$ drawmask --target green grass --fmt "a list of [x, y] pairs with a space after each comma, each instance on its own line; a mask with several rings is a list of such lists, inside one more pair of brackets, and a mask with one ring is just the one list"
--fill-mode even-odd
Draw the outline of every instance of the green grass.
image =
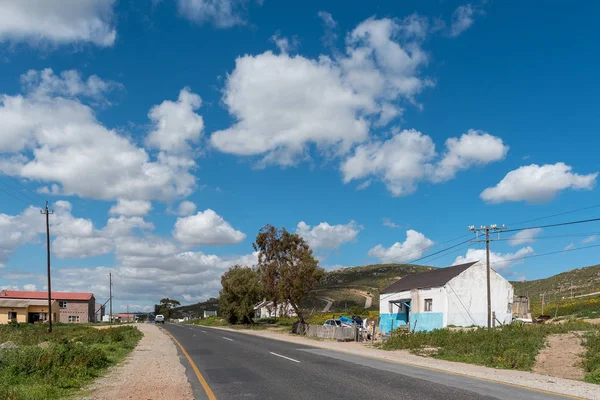
[[[556, 315], [559, 317], [564, 316], [572, 316], [578, 318], [600, 318], [600, 296], [593, 297], [586, 297], [570, 299], [553, 300], [549, 301], [549, 305], [544, 307], [544, 313], [553, 317]], [[535, 302], [531, 307], [532, 315], [535, 316], [541, 314], [541, 303]], [[558, 313], [556, 308], [558, 302]]]
[[[417, 354], [425, 354], [429, 351], [431, 356], [440, 359], [483, 365], [490, 367], [506, 369], [531, 370], [534, 365], [536, 355], [545, 344], [546, 338], [549, 334], [565, 333], [573, 331], [592, 331], [598, 336], [598, 327], [581, 321], [572, 321], [563, 324], [523, 325], [509, 325], [496, 329], [487, 329], [483, 328], [467, 331], [452, 331], [445, 329], [409, 334], [396, 333], [381, 345], [381, 348], [388, 350], [406, 349]], [[598, 359], [591, 364], [597, 367]]]
[[592, 383], [596, 383], [600, 384], [600, 331], [592, 332], [587, 334], [584, 340], [584, 344], [587, 350], [584, 361], [584, 365], [586, 372], [585, 381]]
[[[598, 265], [575, 269], [565, 272], [543, 279], [520, 282], [511, 282], [514, 287], [516, 295], [528, 295], [531, 300], [532, 307], [536, 303], [541, 304], [541, 299], [540, 295], [544, 293], [547, 300], [562, 297], [570, 297], [572, 284], [573, 288], [573, 295], [585, 294], [600, 291], [600, 264]], [[567, 265], [563, 269], [568, 269]]]
[[99, 376], [110, 366], [120, 362], [136, 346], [142, 335], [135, 327], [118, 327], [101, 330], [82, 325], [55, 325], [52, 333], [47, 333], [45, 325], [20, 324], [20, 325], [0, 325], [0, 343], [11, 341], [18, 345], [18, 349], [0, 350], [0, 399], [19, 400], [56, 399], [67, 397]]

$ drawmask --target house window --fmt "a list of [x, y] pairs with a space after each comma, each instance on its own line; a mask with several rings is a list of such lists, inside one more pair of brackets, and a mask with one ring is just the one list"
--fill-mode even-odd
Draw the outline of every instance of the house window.
[[68, 322], [71, 323], [76, 323], [80, 322], [80, 316], [76, 315], [69, 315], [68, 318]]
[[432, 310], [432, 299], [425, 299], [424, 307], [424, 311], [427, 312], [431, 312]]
[[393, 314], [393, 303], [391, 302], [388, 303], [389, 310], [389, 314]]
[[14, 319], [15, 321], [17, 318], [17, 312], [15, 312], [9, 311], [8, 314], [8, 320], [11, 321]]
[[59, 301], [59, 306], [62, 310], [63, 309], [67, 307], [67, 301]]

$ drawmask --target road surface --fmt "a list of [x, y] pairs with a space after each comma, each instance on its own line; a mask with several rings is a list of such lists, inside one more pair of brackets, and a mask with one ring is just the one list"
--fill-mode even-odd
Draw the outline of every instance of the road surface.
[[498, 399], [565, 399], [563, 397], [528, 389], [416, 367], [373, 359], [228, 331], [192, 325], [167, 324], [163, 327], [174, 337], [193, 361], [193, 365], [182, 356], [197, 399], [312, 399], [335, 399], [339, 398], [384, 399]]

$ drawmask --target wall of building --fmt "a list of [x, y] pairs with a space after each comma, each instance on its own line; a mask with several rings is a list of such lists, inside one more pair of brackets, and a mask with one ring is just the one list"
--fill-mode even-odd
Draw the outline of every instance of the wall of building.
[[[474, 265], [450, 281], [446, 286], [448, 302], [447, 324], [458, 326], [487, 326], [487, 282], [485, 265]], [[510, 323], [512, 319], [513, 286], [499, 274], [492, 270], [490, 278], [491, 286], [491, 299], [492, 309], [496, 314], [496, 318], [503, 323]]]
[[6, 324], [10, 322], [8, 318], [8, 312], [17, 312], [17, 322], [22, 323], [27, 323], [27, 308], [23, 307], [12, 308], [4, 307], [0, 307], [0, 324]]
[[[66, 300], [67, 303], [66, 308], [60, 308], [60, 323], [69, 323], [69, 316], [79, 316], [79, 323], [84, 323], [91, 322], [90, 317], [93, 317], [93, 304], [95, 304], [95, 301], [76, 301]], [[90, 310], [92, 310], [92, 314], [90, 314]]]
[[[58, 321], [60, 321], [60, 309], [58, 303], [59, 302], [53, 301], [52, 306], [52, 310], [53, 314], [52, 317], [53, 322]], [[35, 313], [47, 313], [49, 307], [45, 306], [29, 306], [28, 308], [28, 312]]]
[[[446, 326], [446, 315], [447, 303], [446, 294], [444, 288], [433, 288], [413, 290], [390, 294], [382, 294], [380, 297], [380, 322], [379, 329], [383, 334], [387, 334], [398, 327], [407, 326], [407, 321], [410, 325], [410, 329], [418, 331], [438, 329]], [[396, 305], [389, 302], [399, 300], [410, 300], [410, 307]], [[425, 311], [425, 299], [432, 299], [432, 311]]]

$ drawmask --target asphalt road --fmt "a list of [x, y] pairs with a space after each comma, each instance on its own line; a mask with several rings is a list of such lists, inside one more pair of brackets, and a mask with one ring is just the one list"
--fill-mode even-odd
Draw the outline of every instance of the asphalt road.
[[197, 400], [211, 398], [202, 385], [202, 379], [217, 399], [340, 399], [437, 399], [525, 399], [529, 400], [544, 399], [564, 399], [562, 397], [493, 382], [394, 363], [233, 332], [190, 325], [167, 324], [163, 326], [183, 347], [197, 368], [198, 375], [182, 353], [182, 357]]

